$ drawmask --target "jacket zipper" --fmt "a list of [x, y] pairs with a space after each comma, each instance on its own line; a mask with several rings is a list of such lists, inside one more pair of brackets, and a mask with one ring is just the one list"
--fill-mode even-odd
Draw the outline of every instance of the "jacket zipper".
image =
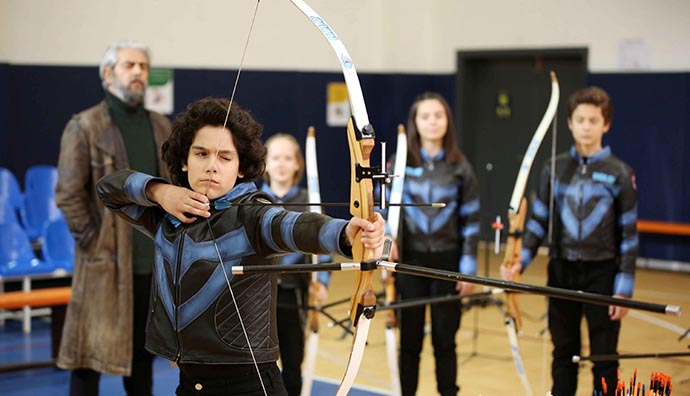
[[[433, 160], [432, 160], [427, 163], [428, 175], [426, 179], [427, 187], [428, 185], [427, 192], [427, 202], [432, 202], [432, 194], [433, 182], [431, 181], [432, 177], [432, 173], [435, 167]], [[432, 218], [428, 217], [427, 220], [427, 229], [430, 230], [432, 229], [432, 222], [433, 224]], [[428, 241], [427, 243], [427, 250], [431, 251], [430, 250]]]
[[[584, 183], [579, 183], [579, 194], [578, 217], [578, 240], [582, 242], [582, 223], [581, 219], [583, 218], [584, 206]], [[583, 164], [581, 170], [581, 175], [583, 179], [587, 172], [587, 164]], [[578, 248], [578, 261], [581, 257], [581, 253]]]
[[187, 231], [186, 226], [182, 231], [181, 235], [179, 236], [176, 260], [176, 271], [174, 291], [175, 323], [175, 328], [176, 338], [178, 346], [175, 358], [175, 362], [179, 363], [182, 351], [182, 343], [180, 334], [178, 330], [179, 328], [179, 309], [181, 297], [181, 267], [180, 258], [182, 256], [184, 236], [185, 238]]

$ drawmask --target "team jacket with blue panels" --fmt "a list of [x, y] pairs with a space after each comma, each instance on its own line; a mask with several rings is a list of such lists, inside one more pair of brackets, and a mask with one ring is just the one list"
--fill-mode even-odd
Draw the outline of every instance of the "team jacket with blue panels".
[[[633, 169], [612, 154], [609, 146], [588, 158], [582, 158], [572, 146], [571, 151], [557, 156], [555, 162], [556, 171], [554, 188], [555, 212], [553, 228], [554, 233], [549, 256], [570, 261], [596, 261], [614, 259], [619, 260], [619, 271], [615, 279], [614, 294], [631, 297], [634, 285], [635, 263], [638, 249], [636, 188]], [[538, 193], [532, 205], [532, 213], [526, 227], [523, 241], [522, 264], [525, 269], [532, 260], [539, 246], [546, 236], [548, 230], [551, 165], [547, 163], [543, 168]]]
[[319, 214], [293, 212], [269, 205], [238, 206], [238, 203], [266, 203], [269, 199], [250, 182], [237, 184], [229, 193], [211, 202], [211, 217], [188, 224], [182, 223], [145, 198], [145, 185], [152, 180], [166, 181], [125, 169], [111, 174], [98, 181], [97, 191], [105, 206], [124, 218], [136, 228], [153, 238], [157, 245], [146, 344], [148, 350], [172, 361], [195, 364], [252, 364], [252, 358], [218, 258], [211, 231], [224, 262], [241, 315], [258, 363], [277, 361], [279, 354], [275, 319], [276, 299], [276, 276], [267, 274], [233, 276], [229, 267], [238, 265], [247, 266], [265, 264], [267, 258], [293, 251], [317, 254], [337, 254], [350, 256], [351, 252], [344, 251], [339, 244], [347, 222]]
[[443, 150], [432, 159], [422, 148], [421, 150], [423, 166], [418, 167], [406, 166], [402, 203], [430, 203], [441, 202], [446, 204], [445, 208], [405, 206], [402, 224], [402, 232], [403, 250], [419, 252], [445, 252], [460, 248], [461, 258], [458, 267], [459, 272], [476, 275], [476, 258], [479, 233], [479, 213], [480, 205], [477, 181], [473, 168], [465, 157], [455, 165], [448, 164]]

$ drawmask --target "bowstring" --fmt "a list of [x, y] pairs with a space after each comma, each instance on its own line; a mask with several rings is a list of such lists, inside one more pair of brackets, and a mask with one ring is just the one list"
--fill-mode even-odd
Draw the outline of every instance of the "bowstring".
[[[251, 343], [232, 288], [230, 278], [228, 274], [214, 234], [211, 227], [210, 220], [206, 217], [206, 222], [223, 272], [227, 286], [231, 296], [250, 354], [264, 394], [266, 396], [268, 395], [266, 389]], [[215, 154], [210, 165], [211, 169], [219, 156], [219, 151], [223, 135], [222, 132], [226, 129], [230, 114], [231, 109], [237, 89], [240, 76], [242, 71], [255, 22], [261, 0], [257, 0], [247, 36], [242, 53], [240, 62], [232, 90], [223, 125], [219, 132], [218, 142], [216, 146]], [[211, 180], [207, 182], [205, 195], [208, 196]]]

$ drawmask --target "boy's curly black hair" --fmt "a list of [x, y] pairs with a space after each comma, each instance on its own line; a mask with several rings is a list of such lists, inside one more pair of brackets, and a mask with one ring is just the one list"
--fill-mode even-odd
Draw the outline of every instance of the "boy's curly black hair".
[[[182, 171], [182, 167], [187, 161], [189, 150], [197, 132], [204, 126], [223, 126], [229, 104], [229, 100], [221, 98], [205, 98], [189, 104], [185, 112], [177, 116], [173, 121], [171, 137], [162, 145], [163, 159], [167, 164], [173, 184], [190, 188], [186, 171]], [[244, 177], [245, 181], [254, 180], [264, 174], [266, 150], [261, 140], [263, 128], [248, 112], [233, 102], [228, 118], [226, 126], [230, 131], [240, 160], [239, 171]]]

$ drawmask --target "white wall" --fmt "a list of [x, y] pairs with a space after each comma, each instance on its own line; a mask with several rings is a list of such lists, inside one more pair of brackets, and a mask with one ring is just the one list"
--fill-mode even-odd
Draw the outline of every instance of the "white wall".
[[[345, 43], [359, 71], [452, 73], [455, 69], [455, 52], [464, 49], [588, 47], [590, 71], [619, 71], [619, 45], [625, 40], [640, 40], [650, 51], [651, 71], [690, 71], [690, 0], [308, 0], [309, 4], [330, 24]], [[96, 65], [108, 43], [125, 39], [136, 39], [151, 45], [156, 66], [207, 68], [237, 68], [256, 0], [17, 0], [0, 0], [0, 62], [19, 64]], [[246, 67], [252, 69], [285, 70], [338, 70], [339, 64], [324, 38], [288, 0], [261, 0], [247, 56]]]

